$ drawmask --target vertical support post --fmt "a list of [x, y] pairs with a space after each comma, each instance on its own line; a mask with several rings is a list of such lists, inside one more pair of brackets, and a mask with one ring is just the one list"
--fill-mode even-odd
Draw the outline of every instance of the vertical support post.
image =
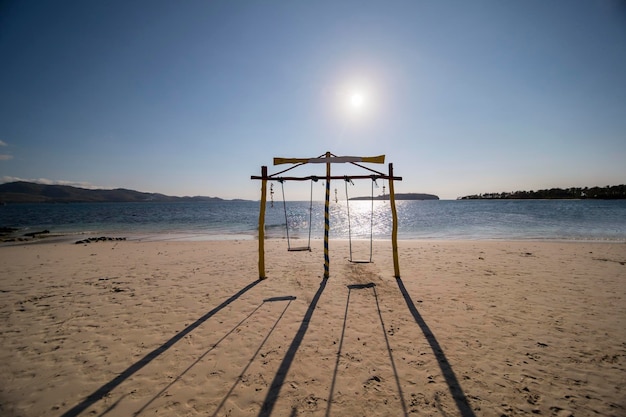
[[264, 237], [265, 225], [266, 197], [267, 191], [267, 166], [262, 166], [262, 174], [261, 196], [259, 216], [258, 235], [258, 242], [259, 256], [258, 263], [259, 279], [266, 279], [265, 273], [264, 256], [264, 247], [265, 235]]
[[395, 194], [393, 176], [393, 164], [389, 162], [389, 183], [390, 203], [392, 215], [392, 245], [394, 268], [394, 274], [395, 278], [400, 278], [398, 254], [397, 234], [398, 230], [398, 223], [396, 207], [395, 200]]
[[326, 152], [325, 156], [327, 160], [326, 165], [326, 176], [325, 199], [325, 208], [324, 215], [325, 213], [324, 240], [324, 278], [329, 278], [329, 234], [330, 226], [329, 217], [330, 189], [331, 173], [330, 152]]

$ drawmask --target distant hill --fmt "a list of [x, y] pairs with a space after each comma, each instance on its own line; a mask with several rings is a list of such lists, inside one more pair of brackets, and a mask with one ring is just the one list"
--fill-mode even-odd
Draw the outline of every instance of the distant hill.
[[[435, 195], [419, 193], [395, 193], [395, 200], [439, 200], [439, 197]], [[389, 194], [384, 194], [386, 195], [381, 195], [373, 197], [374, 200], [389, 200]], [[355, 197], [349, 199], [351, 200], [370, 200], [373, 198], [370, 196], [366, 196], [364, 197]]]
[[62, 185], [46, 185], [28, 182], [20, 181], [0, 184], [0, 203], [63, 203], [86, 202], [166, 202], [189, 201], [223, 201], [216, 197], [176, 197], [155, 193], [148, 193], [125, 189], [115, 189], [111, 190], [99, 189], [87, 189]]

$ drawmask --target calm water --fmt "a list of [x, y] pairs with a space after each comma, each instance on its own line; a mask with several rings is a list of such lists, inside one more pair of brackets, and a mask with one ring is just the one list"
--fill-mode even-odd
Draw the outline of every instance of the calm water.
[[[514, 239], [597, 240], [626, 242], [626, 201], [574, 200], [510, 200], [499, 201], [480, 200], [476, 201], [398, 201], [399, 239]], [[259, 210], [259, 202], [219, 202], [171, 203], [25, 204], [0, 206], [0, 226], [18, 228], [24, 233], [47, 229], [54, 233], [69, 234], [86, 234], [143, 238], [195, 240], [230, 239], [256, 239]], [[353, 239], [369, 239], [371, 233], [375, 239], [389, 239], [391, 234], [391, 214], [389, 202], [377, 201], [373, 205], [368, 201], [350, 201], [350, 221], [345, 201], [331, 202], [330, 237], [336, 239], [348, 238], [349, 225]], [[309, 232], [309, 202], [287, 202], [287, 215], [290, 237], [307, 239]], [[272, 207], [268, 204], [266, 214], [266, 233], [269, 238], [282, 238], [286, 236], [284, 208], [281, 200]], [[311, 238], [323, 239], [323, 202], [314, 202], [311, 213], [312, 219]]]

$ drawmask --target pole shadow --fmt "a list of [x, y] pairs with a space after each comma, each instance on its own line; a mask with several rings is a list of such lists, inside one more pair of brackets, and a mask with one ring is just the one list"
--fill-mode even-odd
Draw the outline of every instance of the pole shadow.
[[353, 290], [372, 288], [373, 294], [375, 298], [377, 310], [386, 344], [388, 353], [397, 387], [404, 416], [407, 417], [408, 414], [404, 397], [392, 352], [389, 342], [381, 312], [376, 289], [376, 285], [373, 283], [369, 283], [365, 284], [357, 284], [347, 285], [348, 293], [344, 315], [344, 321], [336, 359], [335, 367], [331, 384], [325, 417], [330, 417], [330, 414], [333, 400], [339, 363], [341, 357], [345, 335], [351, 292]]
[[400, 277], [396, 277], [397, 284], [404, 298], [408, 308], [424, 335], [437, 359], [438, 364], [447, 383], [451, 394], [462, 417], [476, 417], [458, 380], [437, 339], [424, 320], [407, 291]]
[[102, 386], [89, 395], [81, 402], [60, 416], [62, 417], [73, 417], [77, 416], [89, 407], [100, 400], [122, 383], [170, 348], [175, 344], [210, 318], [254, 287], [263, 281], [258, 279], [240, 290], [216, 307], [201, 317], [171, 338], [162, 345], [147, 354], [138, 361], [130, 366], [113, 379]]
[[323, 279], [308, 308], [303, 318], [302, 322], [283, 359], [269, 388], [258, 415], [258, 417], [269, 417], [272, 412], [291, 365], [307, 331], [314, 311], [319, 300], [326, 286], [328, 278]]

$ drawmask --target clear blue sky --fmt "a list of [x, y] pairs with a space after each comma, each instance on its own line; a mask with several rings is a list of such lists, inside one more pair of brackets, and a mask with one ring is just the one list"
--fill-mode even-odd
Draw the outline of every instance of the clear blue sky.
[[[331, 150], [334, 154], [364, 156], [384, 154], [404, 181], [396, 185], [396, 192], [427, 192], [448, 199], [473, 193], [576, 186], [613, 185], [626, 183], [626, 2], [622, 0], [348, 1], [15, 1], [0, 1], [0, 181], [21, 179], [104, 188], [125, 188], [176, 195], [207, 195], [225, 198], [259, 199], [260, 182], [249, 180], [266, 164], [273, 173], [272, 157], [314, 157]], [[307, 184], [289, 184], [292, 199], [308, 195]], [[322, 164], [299, 168], [295, 175], [324, 174]], [[363, 106], [354, 109], [350, 100], [360, 93]]]

